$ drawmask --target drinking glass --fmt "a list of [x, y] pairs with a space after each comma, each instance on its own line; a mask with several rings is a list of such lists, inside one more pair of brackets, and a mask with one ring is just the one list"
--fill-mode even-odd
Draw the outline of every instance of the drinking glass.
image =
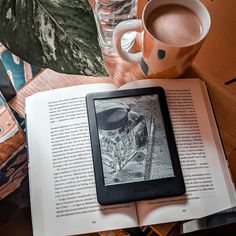
[[[93, 11], [98, 32], [98, 36], [99, 44], [103, 53], [107, 55], [113, 55], [115, 51], [112, 40], [114, 28], [122, 21], [129, 19], [135, 19], [137, 12], [137, 0], [94, 0]], [[136, 32], [129, 32], [122, 37], [121, 43], [123, 49], [128, 51], [133, 45], [136, 34]]]

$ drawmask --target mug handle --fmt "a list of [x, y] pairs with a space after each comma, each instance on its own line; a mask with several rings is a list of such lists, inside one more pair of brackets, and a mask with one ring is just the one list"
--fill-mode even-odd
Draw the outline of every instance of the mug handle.
[[137, 63], [141, 62], [141, 57], [142, 59], [141, 52], [134, 53], [130, 53], [124, 50], [121, 46], [121, 37], [126, 33], [132, 31], [141, 32], [142, 30], [142, 22], [140, 19], [136, 19], [134, 20], [126, 20], [119, 23], [115, 28], [113, 34], [113, 43], [116, 50], [119, 56], [123, 59], [130, 62]]

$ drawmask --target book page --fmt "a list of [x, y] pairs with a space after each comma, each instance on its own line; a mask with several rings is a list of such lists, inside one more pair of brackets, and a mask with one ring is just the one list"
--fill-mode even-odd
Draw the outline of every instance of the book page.
[[184, 178], [186, 189], [186, 195], [172, 198], [166, 198], [149, 201], [143, 201], [138, 203], [138, 213], [140, 225], [156, 224], [161, 223], [184, 220], [206, 216], [234, 206], [235, 204], [235, 190], [230, 175], [214, 118], [206, 88], [204, 83], [198, 79], [178, 79], [168, 80], [147, 80], [131, 82], [121, 87], [121, 89], [128, 89], [138, 87], [145, 87], [162, 86], [165, 90], [174, 132]]
[[137, 218], [136, 214], [135, 203], [131, 203], [105, 206], [100, 206], [97, 201], [96, 194], [89, 133], [85, 100], [85, 95], [89, 92], [115, 90], [114, 86], [107, 84], [90, 84], [48, 91], [36, 94], [26, 99], [26, 111], [29, 157], [29, 169], [32, 218], [34, 235], [49, 235], [51, 236], [80, 234], [85, 233], [137, 226]]

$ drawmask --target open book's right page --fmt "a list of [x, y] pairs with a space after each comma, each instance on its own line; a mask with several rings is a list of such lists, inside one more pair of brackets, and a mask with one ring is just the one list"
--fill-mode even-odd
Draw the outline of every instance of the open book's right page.
[[230, 175], [214, 117], [205, 83], [199, 79], [164, 79], [160, 80], [156, 79], [149, 80], [135, 81], [122, 86], [120, 89], [130, 89], [138, 87], [147, 87], [160, 86], [165, 89], [169, 109], [175, 137], [186, 187], [186, 195], [179, 197], [137, 202], [137, 206], [140, 225], [154, 224], [180, 220], [198, 218], [206, 216], [234, 206], [236, 202], [235, 197], [235, 189]]

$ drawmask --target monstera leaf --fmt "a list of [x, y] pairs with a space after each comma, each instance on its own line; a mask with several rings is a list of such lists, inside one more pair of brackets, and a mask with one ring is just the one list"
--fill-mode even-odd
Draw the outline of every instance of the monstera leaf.
[[15, 54], [30, 63], [37, 66], [49, 68], [59, 72], [88, 75], [102, 75], [106, 74], [103, 66], [101, 54], [97, 40], [97, 31], [92, 11], [87, 0], [0, 0], [0, 42], [8, 48]]

